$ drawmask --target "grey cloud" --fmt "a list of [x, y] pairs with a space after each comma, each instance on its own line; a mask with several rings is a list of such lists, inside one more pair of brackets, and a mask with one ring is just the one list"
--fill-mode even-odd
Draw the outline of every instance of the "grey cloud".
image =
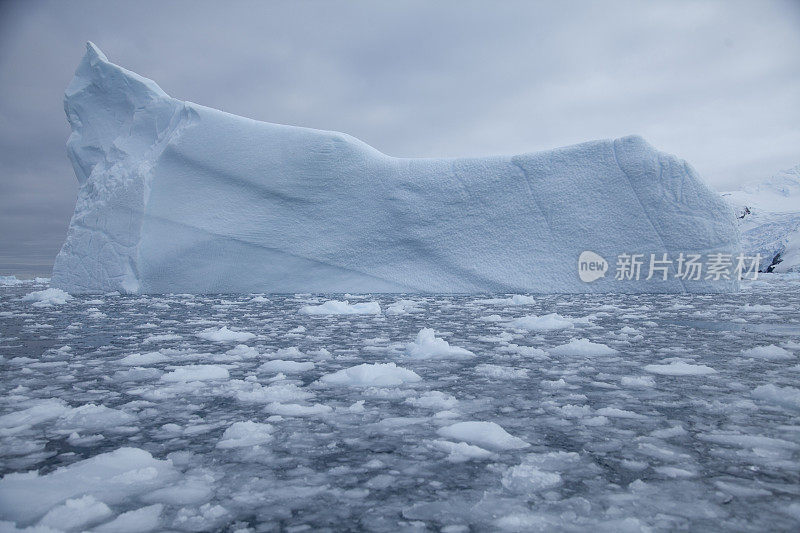
[[733, 188], [744, 180], [760, 178], [800, 162], [800, 4], [793, 1], [747, 2], [448, 2], [130, 2], [17, 2], [0, 5], [0, 272], [46, 274], [65, 234], [77, 186], [63, 148], [68, 132], [61, 97], [88, 39], [96, 42], [114, 62], [157, 81], [170, 95], [260, 120], [345, 131], [394, 156], [457, 156], [534, 151], [592, 139], [640, 133], [656, 146], [687, 159], [717, 189]]

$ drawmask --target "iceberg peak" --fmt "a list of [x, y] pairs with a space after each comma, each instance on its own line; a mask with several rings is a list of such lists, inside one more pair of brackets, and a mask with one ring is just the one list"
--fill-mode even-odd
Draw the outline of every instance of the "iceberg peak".
[[104, 53], [91, 41], [87, 41], [86, 46], [86, 57], [91, 61], [97, 61], [108, 62], [108, 60]]

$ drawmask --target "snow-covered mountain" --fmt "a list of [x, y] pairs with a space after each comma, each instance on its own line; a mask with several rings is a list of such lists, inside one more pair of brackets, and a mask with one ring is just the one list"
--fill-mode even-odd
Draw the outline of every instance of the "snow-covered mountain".
[[[533, 154], [461, 159], [404, 159], [391, 157], [346, 134], [259, 122], [169, 97], [152, 81], [111, 63], [91, 42], [66, 92], [65, 107], [72, 130], [67, 148], [81, 187], [65, 244], [56, 260], [51, 284], [71, 292], [516, 292], [722, 292], [736, 289], [738, 280], [715, 277], [681, 278], [673, 263], [648, 279], [647, 262], [652, 257], [676, 259], [681, 254], [734, 254], [740, 247], [736, 221], [728, 205], [684, 161], [658, 151], [638, 137], [596, 141]], [[640, 258], [642, 266], [615, 277], [615, 261], [624, 254]], [[589, 276], [579, 276], [578, 257], [588, 257]]]
[[736, 191], [722, 193], [723, 197], [732, 204], [740, 221], [742, 236], [742, 246], [748, 254], [759, 254], [763, 257], [761, 270], [779, 272], [800, 271], [800, 164], [791, 169], [783, 171], [765, 180], [751, 183]]

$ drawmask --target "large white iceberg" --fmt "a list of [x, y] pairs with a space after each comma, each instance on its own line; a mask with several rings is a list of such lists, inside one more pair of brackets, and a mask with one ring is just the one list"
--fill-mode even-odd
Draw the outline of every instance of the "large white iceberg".
[[[390, 157], [345, 134], [255, 121], [169, 97], [153, 82], [111, 63], [91, 42], [65, 95], [65, 108], [72, 130], [67, 149], [81, 187], [66, 241], [54, 265], [52, 285], [72, 292], [117, 291], [134, 292], [636, 292], [728, 291], [737, 288], [736, 279], [686, 281], [677, 277], [672, 265], [666, 277], [615, 280], [615, 263], [620, 254], [658, 255], [686, 253], [739, 252], [739, 235], [731, 209], [681, 160], [655, 150], [639, 137], [597, 141], [549, 151], [515, 156], [445, 159], [406, 159]], [[578, 276], [578, 256], [587, 250], [607, 260], [607, 273], [588, 284]]]

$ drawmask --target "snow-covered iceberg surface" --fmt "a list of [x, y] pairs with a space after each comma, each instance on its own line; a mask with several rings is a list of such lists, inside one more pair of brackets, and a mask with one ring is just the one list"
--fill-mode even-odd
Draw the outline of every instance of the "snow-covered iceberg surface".
[[[549, 151], [522, 155], [455, 159], [403, 159], [390, 157], [345, 134], [259, 122], [169, 97], [153, 82], [111, 63], [91, 42], [66, 92], [65, 107], [72, 129], [67, 148], [81, 187], [67, 239], [55, 263], [51, 285], [72, 292], [112, 291], [141, 292], [513, 292], [658, 292], [735, 290], [738, 281], [718, 276], [687, 278], [677, 262], [680, 254], [738, 253], [739, 235], [731, 208], [681, 160], [657, 151], [639, 137], [597, 141]], [[618, 257], [628, 254], [642, 262], [641, 272], [617, 268]], [[579, 276], [578, 257], [590, 250], [592, 277]], [[650, 257], [674, 261], [647, 280]]]
[[761, 271], [788, 272], [800, 272], [800, 164], [762, 181], [747, 184], [737, 191], [721, 193], [723, 197], [731, 203], [735, 210], [739, 219], [742, 233], [742, 247], [748, 255], [761, 254]]

